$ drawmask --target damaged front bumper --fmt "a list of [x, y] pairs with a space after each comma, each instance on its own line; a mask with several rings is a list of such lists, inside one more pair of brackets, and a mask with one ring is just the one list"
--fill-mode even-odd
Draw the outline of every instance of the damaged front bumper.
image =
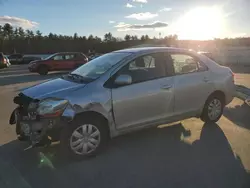
[[59, 141], [62, 129], [69, 124], [69, 122], [73, 120], [75, 115], [75, 113], [71, 106], [69, 105], [65, 108], [63, 113], [60, 116], [56, 117], [44, 117], [37, 115], [35, 111], [28, 111], [25, 105], [20, 104], [12, 113], [9, 122], [11, 124], [15, 124], [16, 126], [16, 132], [20, 139], [21, 140], [29, 141], [32, 147], [37, 146], [44, 146], [48, 145], [52, 142]]

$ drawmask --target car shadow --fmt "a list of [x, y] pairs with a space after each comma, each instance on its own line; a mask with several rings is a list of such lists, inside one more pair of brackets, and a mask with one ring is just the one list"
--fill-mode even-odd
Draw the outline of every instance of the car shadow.
[[227, 188], [249, 188], [249, 175], [245, 170], [239, 157], [234, 154], [226, 137], [223, 132], [217, 124], [205, 124], [201, 131], [200, 139], [192, 143], [187, 143], [183, 137], [188, 137], [190, 132], [184, 128], [182, 124], [178, 124], [162, 128], [155, 128], [119, 137], [111, 141], [106, 151], [93, 158], [86, 160], [75, 162], [62, 160], [60, 156], [55, 155], [58, 149], [56, 146], [48, 149], [41, 149], [22, 151], [26, 144], [15, 141], [6, 144], [0, 147], [0, 161], [6, 165], [1, 165], [0, 171], [3, 176], [0, 180], [0, 185], [9, 180], [12, 184], [12, 188], [21, 187], [22, 184], [28, 187], [41, 188], [45, 187], [50, 188], [58, 187], [63, 188], [74, 187], [116, 187], [122, 188], [133, 187], [182, 187], [189, 188], [200, 187]]
[[41, 75], [33, 73], [22, 75], [18, 75], [4, 76], [0, 78], [0, 86], [4, 86], [13, 84], [17, 84], [29, 82], [41, 81], [51, 79], [62, 76], [62, 75], [68, 73], [66, 72], [52, 72], [47, 75]]
[[243, 103], [239, 105], [233, 106], [227, 106], [225, 107], [223, 115], [231, 121], [235, 123], [237, 125], [245, 128], [250, 129], [250, 108], [247, 104]]

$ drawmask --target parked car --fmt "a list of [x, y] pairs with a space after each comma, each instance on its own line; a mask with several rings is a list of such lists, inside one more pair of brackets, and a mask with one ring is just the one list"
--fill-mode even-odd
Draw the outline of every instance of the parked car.
[[11, 63], [12, 64], [20, 64], [22, 61], [23, 55], [21, 54], [12, 54], [8, 56], [9, 60]]
[[76, 68], [88, 62], [88, 58], [82, 53], [78, 52], [66, 52], [62, 53], [57, 53], [50, 56], [42, 60], [39, 60], [30, 62], [28, 68], [30, 72], [37, 72], [41, 75], [45, 75], [48, 74], [49, 71], [64, 70], [71, 70]]
[[41, 57], [31, 56], [26, 56], [22, 54], [10, 54], [12, 55], [8, 55], [10, 56], [8, 57], [11, 63], [14, 64], [28, 64], [32, 61], [39, 60], [43, 59]]
[[5, 55], [4, 57], [6, 61], [6, 67], [9, 67], [11, 64], [8, 57]]
[[2, 53], [0, 53], [0, 68], [5, 68], [10, 66], [9, 60], [7, 56]]
[[116, 51], [101, 56], [80, 67], [69, 74], [23, 90], [14, 100], [18, 106], [13, 112], [10, 118], [10, 124], [16, 124], [17, 134], [20, 140], [31, 141], [32, 147], [44, 145], [54, 141], [60, 141], [61, 151], [70, 156], [80, 158], [95, 154], [103, 148], [109, 139], [117, 136], [144, 128], [177, 121], [193, 117], [201, 118], [203, 122], [218, 122], [223, 112], [224, 106], [233, 100], [235, 92], [234, 77], [232, 72], [228, 67], [220, 66], [205, 56], [192, 51], [175, 48], [161, 47], [139, 48]]

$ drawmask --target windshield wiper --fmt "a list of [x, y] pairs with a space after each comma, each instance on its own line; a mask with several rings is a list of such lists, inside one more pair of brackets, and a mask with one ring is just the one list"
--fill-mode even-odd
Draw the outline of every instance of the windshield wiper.
[[66, 75], [67, 77], [72, 79], [76, 81], [79, 81], [84, 83], [88, 82], [86, 83], [93, 81], [94, 79], [87, 77], [82, 76], [78, 74], [70, 73], [71, 74]]

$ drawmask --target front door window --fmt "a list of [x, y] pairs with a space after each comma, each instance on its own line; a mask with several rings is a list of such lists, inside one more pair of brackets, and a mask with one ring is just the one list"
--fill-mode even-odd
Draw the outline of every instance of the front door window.
[[[114, 86], [112, 89], [113, 107], [116, 125], [118, 129], [137, 126], [142, 126], [148, 123], [156, 122], [165, 118], [172, 115], [173, 109], [173, 103], [170, 102], [173, 98], [173, 92], [171, 91], [171, 87], [173, 83], [173, 77], [169, 77], [167, 73], [165, 60], [163, 53], [156, 53], [139, 57], [135, 59], [127, 64], [117, 72], [116, 76], [123, 75], [128, 75], [132, 77], [132, 82], [130, 85], [120, 86]], [[166, 88], [169, 86], [168, 90]]]

